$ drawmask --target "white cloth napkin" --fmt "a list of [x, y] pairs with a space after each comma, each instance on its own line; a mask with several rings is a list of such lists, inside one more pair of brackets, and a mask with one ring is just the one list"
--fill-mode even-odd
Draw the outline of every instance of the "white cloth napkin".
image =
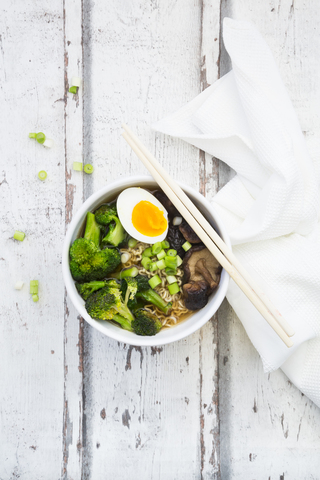
[[223, 35], [225, 46], [232, 60], [233, 70], [177, 112], [158, 122], [154, 127], [158, 131], [181, 138], [225, 162], [238, 173], [215, 197], [214, 204], [225, 223], [230, 234], [234, 253], [255, 278], [284, 316], [295, 329], [294, 347], [288, 349], [277, 336], [232, 280], [227, 298], [243, 324], [252, 342], [261, 356], [265, 371], [269, 372], [281, 366], [293, 383], [320, 406], [320, 260], [319, 189], [315, 166], [309, 156], [297, 118], [269, 48], [255, 27], [249, 23], [237, 21], [226, 18], [224, 22]]

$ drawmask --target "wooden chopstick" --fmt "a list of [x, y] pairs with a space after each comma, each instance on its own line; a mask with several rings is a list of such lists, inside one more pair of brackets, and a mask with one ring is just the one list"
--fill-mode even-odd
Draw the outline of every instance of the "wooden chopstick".
[[244, 268], [236, 258], [235, 264], [240, 265], [241, 275], [237, 267], [232, 263], [234, 256], [219, 236], [199, 211], [182, 190], [165, 171], [153, 156], [127, 126], [123, 125], [124, 131], [123, 136], [127, 142], [131, 147], [178, 210], [222, 266], [229, 274], [278, 335], [284, 342], [289, 347], [294, 344], [277, 318], [279, 318], [291, 335], [294, 333], [290, 326], [287, 324], [269, 300], [268, 303], [272, 305], [272, 309], [276, 314], [276, 318], [266, 304], [266, 296], [264, 293], [261, 299], [257, 292], [257, 287], [246, 272], [246, 279], [243, 275]]

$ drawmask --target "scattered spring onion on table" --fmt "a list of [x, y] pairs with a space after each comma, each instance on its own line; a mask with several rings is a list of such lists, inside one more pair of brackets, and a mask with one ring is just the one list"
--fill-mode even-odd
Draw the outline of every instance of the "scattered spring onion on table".
[[73, 162], [73, 170], [78, 171], [82, 171], [83, 167], [83, 166], [82, 162]]
[[22, 281], [17, 281], [15, 284], [14, 288], [17, 290], [21, 290], [23, 288], [24, 282]]
[[92, 174], [94, 170], [94, 167], [90, 164], [85, 164], [84, 169], [85, 173], [90, 174]]
[[38, 280], [31, 280], [30, 283], [30, 293], [31, 295], [38, 294], [38, 284], [39, 284]]
[[25, 233], [24, 232], [16, 231], [15, 232], [13, 236], [13, 238], [19, 241], [23, 241], [25, 237]]
[[47, 177], [47, 172], [43, 170], [42, 170], [38, 172], [38, 178], [42, 181], [44, 181]]
[[33, 138], [34, 139], [40, 144], [48, 148], [52, 148], [52, 147], [54, 143], [52, 139], [47, 138], [45, 134], [42, 132], [34, 133], [36, 132], [33, 132], [29, 133], [29, 138]]
[[80, 88], [81, 79], [78, 77], [72, 77], [71, 82], [71, 87], [69, 88], [69, 92], [75, 94], [77, 93], [79, 86]]

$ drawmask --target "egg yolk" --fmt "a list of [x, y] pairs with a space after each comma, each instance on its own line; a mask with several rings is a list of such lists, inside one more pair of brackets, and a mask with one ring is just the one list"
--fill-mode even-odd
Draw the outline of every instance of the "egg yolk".
[[134, 227], [142, 234], [147, 236], [154, 237], [161, 235], [166, 230], [167, 226], [167, 221], [165, 217], [163, 212], [159, 208], [148, 201], [141, 201], [136, 204], [132, 212], [132, 222]]

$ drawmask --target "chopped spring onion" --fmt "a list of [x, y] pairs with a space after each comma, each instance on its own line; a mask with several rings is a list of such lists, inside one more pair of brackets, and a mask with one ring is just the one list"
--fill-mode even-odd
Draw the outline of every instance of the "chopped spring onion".
[[38, 302], [39, 301], [39, 297], [38, 294], [33, 294], [32, 297], [33, 302]]
[[72, 86], [69, 88], [69, 92], [75, 94], [77, 93], [78, 87], [76, 86]]
[[173, 225], [175, 226], [179, 226], [182, 222], [182, 217], [177, 216], [176, 218], [175, 216], [172, 222]]
[[168, 284], [172, 284], [177, 282], [177, 281], [176, 277], [172, 275], [168, 275], [167, 278], [167, 280]]
[[177, 258], [175, 257], [166, 256], [164, 259], [166, 267], [173, 268], [177, 268]]
[[76, 87], [80, 87], [81, 79], [78, 77], [72, 77], [71, 81], [71, 85]]
[[141, 261], [142, 266], [146, 269], [148, 270], [150, 265], [152, 264], [150, 263], [152, 263], [150, 258], [148, 257], [143, 257]]
[[156, 262], [152, 262], [149, 266], [149, 270], [150, 272], [154, 272], [154, 271], [158, 270], [158, 267]]
[[167, 256], [175, 257], [177, 255], [177, 251], [174, 249], [169, 249], [167, 252]]
[[168, 289], [171, 295], [173, 295], [179, 292], [180, 291], [180, 287], [179, 287], [178, 283], [173, 283], [169, 285], [168, 284]]
[[47, 172], [43, 170], [41, 171], [39, 171], [38, 174], [38, 178], [42, 181], [44, 181], [47, 177]]
[[39, 284], [38, 280], [31, 280], [30, 283], [30, 293], [31, 295], [38, 294], [38, 282]]
[[186, 251], [188, 251], [191, 247], [192, 249], [192, 246], [188, 241], [186, 242], [182, 245], [182, 248]]
[[150, 247], [146, 248], [142, 253], [142, 257], [152, 257], [153, 253], [152, 252], [152, 248]]
[[86, 164], [84, 167], [84, 169], [85, 173], [90, 174], [92, 174], [94, 170], [94, 167], [90, 164]]
[[40, 132], [36, 134], [36, 137], [35, 137], [38, 143], [43, 144], [45, 142], [46, 138], [45, 134], [42, 132]]
[[157, 255], [161, 251], [162, 247], [161, 242], [156, 242], [156, 243], [152, 245], [152, 253], [153, 255]]
[[176, 275], [177, 273], [177, 269], [171, 268], [166, 267], [165, 272], [167, 276]]
[[162, 282], [159, 276], [157, 275], [155, 275], [148, 281], [151, 288], [153, 289], [155, 288], [162, 283]]
[[180, 256], [177, 255], [176, 257], [177, 261], [177, 267], [179, 267], [183, 262], [183, 261]]
[[73, 162], [73, 170], [78, 171], [82, 171], [83, 167], [83, 166], [82, 162]]
[[136, 277], [138, 275], [139, 271], [137, 267], [132, 267], [125, 269], [120, 272], [120, 279], [122, 279], [130, 276], [131, 277]]
[[52, 148], [54, 144], [53, 140], [48, 138], [45, 138], [47, 139], [43, 142], [43, 146], [47, 147], [48, 148]]
[[22, 281], [18, 281], [17, 283], [16, 281], [14, 288], [17, 290], [21, 290], [24, 284], [24, 282]]
[[158, 260], [160, 260], [166, 256], [166, 252], [162, 249], [157, 255]]
[[130, 260], [131, 256], [131, 254], [127, 252], [124, 252], [121, 256], [121, 263], [125, 264], [126, 263]]
[[133, 248], [137, 245], [138, 241], [136, 239], [132, 238], [130, 238], [128, 242], [128, 246], [129, 248]]
[[157, 260], [156, 264], [158, 268], [159, 269], [161, 270], [166, 268], [166, 265], [164, 259], [162, 259], [158, 261]]
[[29, 138], [36, 138], [36, 135], [38, 134], [34, 133], [29, 133]]
[[170, 248], [170, 245], [168, 241], [166, 240], [165, 240], [161, 242], [162, 246], [163, 249], [167, 249]]
[[21, 241], [23, 241], [25, 237], [25, 233], [24, 232], [16, 231], [15, 230], [13, 237], [15, 239]]

